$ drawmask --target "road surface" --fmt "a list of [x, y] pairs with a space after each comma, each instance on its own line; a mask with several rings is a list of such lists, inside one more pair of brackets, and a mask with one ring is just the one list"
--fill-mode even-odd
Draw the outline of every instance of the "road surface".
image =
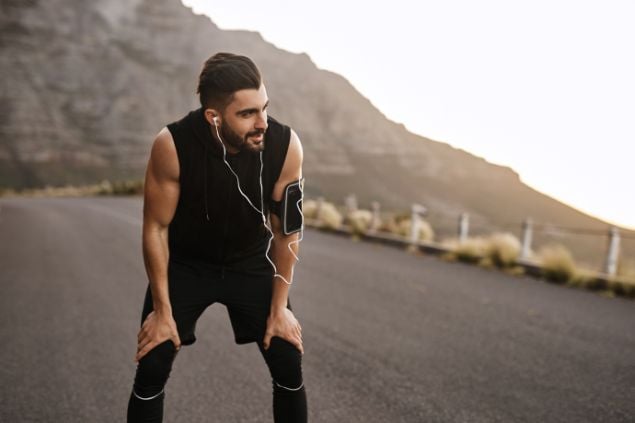
[[[303, 327], [305, 350], [303, 362], [311, 422], [635, 422], [635, 302], [518, 277], [463, 264], [448, 263], [434, 257], [414, 256], [393, 247], [362, 243], [307, 228], [302, 241], [291, 294], [294, 310]], [[147, 283], [141, 255], [141, 198], [0, 198], [0, 340], [1, 385], [0, 422], [123, 422], [135, 368], [134, 357], [143, 297]], [[205, 311], [197, 326], [197, 342], [180, 350], [166, 388], [166, 422], [271, 422], [271, 387], [268, 372], [255, 344], [236, 346], [224, 306], [216, 304]]]

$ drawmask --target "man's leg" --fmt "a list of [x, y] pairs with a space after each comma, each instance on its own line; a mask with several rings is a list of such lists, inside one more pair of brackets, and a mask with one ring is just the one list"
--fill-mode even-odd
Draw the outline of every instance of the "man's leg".
[[301, 367], [301, 354], [293, 344], [279, 337], [272, 337], [268, 350], [264, 350], [262, 340], [257, 343], [271, 373], [273, 388], [273, 411], [275, 423], [307, 423], [307, 402]]
[[[132, 390], [129, 400], [127, 414], [127, 423], [161, 423], [163, 419], [164, 401], [164, 389], [177, 353], [174, 344], [170, 339], [157, 345], [138, 361]], [[141, 319], [141, 325], [153, 309], [151, 289], [148, 285], [145, 296]]]
[[176, 350], [172, 340], [168, 340], [155, 347], [139, 360], [137, 367], [133, 388], [130, 397], [128, 406], [127, 419], [127, 423], [161, 423], [163, 419], [164, 399], [164, 389], [171, 370], [172, 364], [176, 355]]
[[[307, 400], [302, 376], [301, 363], [302, 354], [293, 344], [279, 337], [272, 337], [268, 350], [264, 350], [263, 343], [271, 304], [272, 292], [271, 276], [250, 276], [232, 272], [228, 272], [222, 284], [223, 288], [223, 295], [219, 301], [227, 306], [237, 344], [256, 342], [271, 374], [273, 387], [273, 406], [274, 422], [279, 423], [307, 423]], [[291, 311], [291, 305], [289, 300], [287, 306]]]
[[[172, 368], [173, 362], [177, 354], [174, 344], [171, 340], [167, 340], [156, 346], [140, 359], [138, 363], [133, 386], [128, 405], [128, 423], [145, 422], [157, 423], [162, 422], [165, 395], [163, 391]], [[197, 320], [206, 308], [214, 302], [214, 288], [192, 265], [180, 262], [170, 261], [168, 269], [169, 292], [172, 311], [177, 327], [182, 346], [193, 344], [197, 340], [194, 333]], [[153, 309], [152, 293], [149, 284], [146, 291], [141, 320], [141, 325]]]

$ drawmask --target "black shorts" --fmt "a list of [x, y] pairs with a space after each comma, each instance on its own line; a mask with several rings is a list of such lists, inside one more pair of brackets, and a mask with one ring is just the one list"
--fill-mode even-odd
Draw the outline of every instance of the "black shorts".
[[[196, 341], [195, 330], [197, 321], [207, 307], [216, 302], [225, 305], [228, 311], [236, 343], [245, 344], [263, 340], [266, 329], [266, 324], [270, 309], [272, 293], [272, 275], [258, 275], [243, 273], [238, 270], [221, 269], [217, 266], [198, 261], [170, 258], [168, 264], [168, 279], [169, 297], [174, 318], [182, 345], [191, 345]], [[145, 295], [141, 322], [142, 324], [153, 309], [152, 294], [149, 283]], [[292, 309], [287, 301], [287, 308]]]

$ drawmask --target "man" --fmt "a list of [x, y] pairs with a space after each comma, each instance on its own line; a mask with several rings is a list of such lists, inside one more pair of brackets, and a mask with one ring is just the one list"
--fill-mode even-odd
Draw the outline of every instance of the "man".
[[[201, 107], [161, 130], [153, 144], [146, 172], [143, 217], [143, 255], [149, 282], [146, 292], [135, 360], [138, 364], [128, 407], [128, 422], [161, 422], [163, 417], [164, 389], [175, 357], [181, 346], [194, 344], [196, 321], [208, 306], [216, 302], [226, 305], [237, 344], [256, 342], [272, 374], [274, 422], [307, 422], [306, 397], [301, 368], [302, 340], [301, 327], [293, 314], [288, 298], [301, 228], [287, 228], [288, 221], [279, 217], [300, 211], [300, 199], [284, 202], [291, 186], [301, 187], [302, 146], [296, 133], [267, 114], [268, 96], [258, 69], [248, 57], [220, 52], [206, 61], [199, 78], [198, 91]], [[265, 214], [269, 214], [270, 228], [266, 223]]]

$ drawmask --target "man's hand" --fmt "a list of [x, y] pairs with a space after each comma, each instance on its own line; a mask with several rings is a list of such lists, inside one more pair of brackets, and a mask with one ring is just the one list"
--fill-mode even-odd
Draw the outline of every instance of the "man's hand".
[[158, 312], [155, 310], [150, 312], [143, 323], [138, 335], [138, 342], [137, 353], [134, 361], [137, 362], [148, 352], [157, 345], [169, 339], [174, 343], [177, 352], [180, 349], [181, 343], [178, 333], [176, 324], [170, 312]]
[[272, 336], [277, 336], [293, 344], [302, 354], [304, 353], [302, 341], [301, 327], [291, 310], [284, 308], [279, 311], [270, 313], [270, 314], [267, 320], [267, 327], [263, 343], [266, 351], [269, 347]]

